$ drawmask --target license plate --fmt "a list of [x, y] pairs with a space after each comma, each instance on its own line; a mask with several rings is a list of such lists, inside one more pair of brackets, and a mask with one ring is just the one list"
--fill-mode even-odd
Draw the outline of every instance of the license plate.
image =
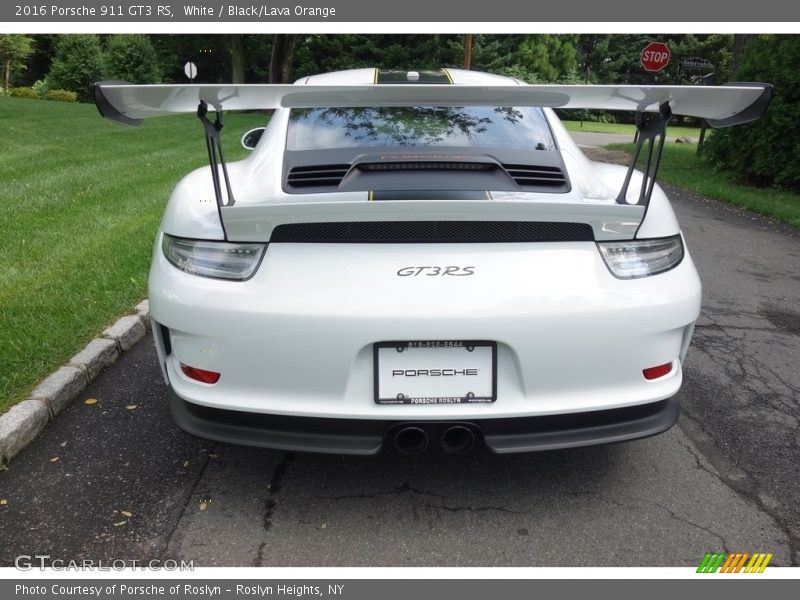
[[382, 342], [374, 344], [375, 402], [379, 404], [449, 404], [494, 402], [496, 398], [496, 343], [485, 341], [417, 341], [413, 342]]

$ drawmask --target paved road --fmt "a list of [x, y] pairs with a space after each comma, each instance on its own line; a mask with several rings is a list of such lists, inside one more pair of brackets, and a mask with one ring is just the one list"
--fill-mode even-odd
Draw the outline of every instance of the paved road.
[[84, 395], [100, 400], [95, 406], [76, 402], [0, 475], [0, 497], [9, 501], [0, 511], [0, 565], [11, 565], [17, 554], [47, 553], [60, 558], [186, 558], [204, 566], [517, 565], [695, 565], [707, 550], [775, 552], [774, 565], [800, 565], [800, 501], [798, 428], [800, 381], [800, 232], [676, 189], [669, 190], [704, 282], [704, 309], [687, 362], [681, 423], [664, 435], [627, 444], [517, 456], [495, 456], [480, 450], [460, 458], [432, 452], [413, 459], [390, 454], [376, 458], [300, 455], [195, 440], [173, 427], [165, 407], [165, 392], [149, 336], [98, 379]]
[[584, 148], [592, 148], [601, 147], [617, 143], [631, 143], [633, 140], [633, 135], [608, 133], [582, 132], [571, 132], [571, 136], [580, 147]]
[[[582, 132], [571, 132], [572, 137], [581, 148], [596, 148], [618, 143], [631, 143], [633, 140], [633, 134], [600, 133], [592, 132]], [[669, 130], [667, 140], [673, 144], [677, 136], [669, 134]], [[689, 138], [694, 140], [696, 143], [696, 138]]]

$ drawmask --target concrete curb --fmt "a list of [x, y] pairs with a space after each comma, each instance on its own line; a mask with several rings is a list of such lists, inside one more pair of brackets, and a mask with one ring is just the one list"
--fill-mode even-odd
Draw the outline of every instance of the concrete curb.
[[0, 416], [0, 463], [5, 464], [32, 441], [46, 425], [50, 418], [48, 406], [43, 402], [38, 400], [25, 400], [15, 405], [6, 413]]
[[136, 314], [123, 316], [103, 332], [101, 336], [90, 341], [85, 348], [71, 358], [66, 365], [60, 367], [43, 380], [32, 392], [28, 399], [17, 404], [0, 416], [0, 465], [5, 465], [38, 436], [48, 423], [62, 411], [106, 368], [114, 363], [121, 353], [129, 349], [144, 337], [150, 326], [149, 302], [145, 299], [135, 307]]

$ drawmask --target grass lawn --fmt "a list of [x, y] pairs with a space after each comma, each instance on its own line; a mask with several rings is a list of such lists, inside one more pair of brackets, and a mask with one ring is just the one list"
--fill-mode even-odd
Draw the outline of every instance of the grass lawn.
[[[700, 160], [695, 156], [696, 145], [667, 143], [664, 148], [664, 152], [657, 179], [687, 188], [708, 197], [734, 204], [741, 207], [785, 222], [800, 227], [800, 195], [771, 188], [760, 188], [738, 185], [733, 173], [715, 170], [706, 162]], [[632, 152], [632, 144], [612, 144], [608, 148]]]
[[[562, 121], [568, 131], [575, 131], [603, 133], [622, 134], [630, 135], [632, 141], [635, 131], [635, 126], [631, 124], [610, 123], [587, 121], [579, 122], [581, 121]], [[700, 128], [677, 126], [669, 126], [667, 131], [669, 139], [682, 136], [687, 136], [695, 139], [699, 138]]]
[[[0, 97], [0, 257], [0, 414], [27, 395], [33, 386], [146, 296], [146, 284], [150, 255], [158, 224], [172, 187], [187, 171], [206, 164], [206, 151], [201, 126], [194, 115], [154, 118], [135, 130], [102, 119], [93, 105]], [[267, 121], [262, 114], [226, 114], [225, 143], [227, 159], [235, 160], [247, 154], [238, 141], [244, 131]]]

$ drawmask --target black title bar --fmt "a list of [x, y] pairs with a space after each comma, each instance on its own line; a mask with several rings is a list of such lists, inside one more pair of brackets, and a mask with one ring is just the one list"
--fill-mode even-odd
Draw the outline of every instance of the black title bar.
[[722, 4], [709, 0], [671, 0], [666, 3], [644, 2], [640, 0], [607, 0], [603, 2], [521, 2], [517, 0], [493, 0], [489, 2], [431, 2], [427, 0], [404, 0], [400, 2], [377, 2], [373, 0], [277, 0], [266, 2], [211, 0], [160, 0], [154, 3], [147, 0], [13, 0], [0, 3], [0, 23], [47, 23], [70, 22], [105, 23], [141, 22], [182, 23], [188, 22], [251, 23], [266, 24], [339, 22], [381, 22], [494, 23], [507, 22], [518, 23], [522, 32], [527, 24], [545, 22], [706, 22], [711, 24], [723, 22], [751, 23], [758, 22], [800, 22], [800, 3], [777, 0], [761, 0], [757, 3], [731, 0]]

